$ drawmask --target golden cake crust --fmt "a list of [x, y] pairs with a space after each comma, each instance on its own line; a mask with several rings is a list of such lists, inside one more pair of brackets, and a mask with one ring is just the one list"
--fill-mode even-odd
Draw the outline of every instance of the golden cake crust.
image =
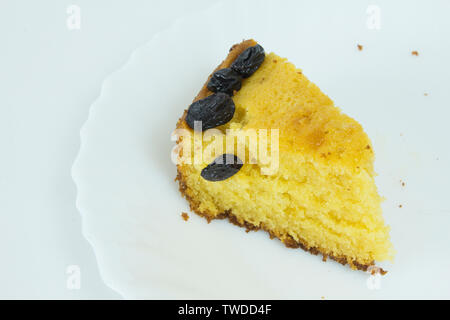
[[[240, 219], [230, 210], [215, 215], [205, 210], [200, 209], [200, 203], [186, 192], [188, 188], [185, 177], [185, 173], [182, 165], [177, 164], [177, 176], [175, 180], [178, 181], [180, 193], [186, 198], [192, 211], [208, 220], [208, 224], [212, 219], [223, 219], [227, 218], [231, 223], [247, 229], [247, 231], [260, 229], [268, 232], [271, 238], [277, 238], [284, 243], [286, 247], [293, 248], [300, 248], [315, 255], [319, 254], [323, 254], [323, 262], [328, 257], [344, 265], [349, 264], [352, 269], [367, 271], [370, 267], [374, 266], [374, 261], [368, 264], [363, 264], [344, 256], [334, 256], [326, 253], [326, 250], [318, 247], [311, 247], [301, 238], [297, 241], [288, 234], [276, 234], [263, 225], [255, 225]], [[246, 40], [232, 46], [226, 59], [211, 73], [203, 86], [193, 101], [194, 102], [206, 97], [212, 93], [207, 88], [207, 84], [213, 73], [220, 69], [229, 67], [234, 60], [246, 49], [258, 43], [252, 39]], [[192, 130], [184, 121], [187, 114], [187, 110], [185, 110], [181, 118], [178, 120], [176, 128]], [[370, 142], [367, 137], [367, 143], [363, 141], [365, 152], [371, 152]], [[322, 134], [318, 137], [319, 133], [316, 132], [310, 136], [312, 140], [316, 139], [323, 140]], [[364, 163], [370, 163], [369, 159], [373, 154], [363, 157]], [[380, 268], [377, 271], [384, 275], [387, 272]], [[178, 145], [181, 141], [181, 137], [177, 141]], [[357, 124], [353, 119], [349, 118]]]

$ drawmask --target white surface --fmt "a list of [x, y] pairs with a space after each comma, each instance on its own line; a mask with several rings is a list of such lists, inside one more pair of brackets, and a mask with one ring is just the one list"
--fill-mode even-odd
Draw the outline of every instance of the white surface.
[[[84, 232], [94, 247], [105, 282], [128, 298], [345, 298], [450, 298], [450, 260], [449, 241], [450, 209], [446, 203], [450, 175], [447, 124], [449, 116], [449, 93], [447, 88], [450, 65], [446, 57], [450, 47], [444, 39], [450, 29], [450, 23], [446, 17], [449, 7], [448, 2], [434, 2], [433, 8], [424, 2], [413, 6], [408, 2], [380, 2], [382, 22], [380, 31], [368, 30], [365, 23], [367, 3], [355, 1], [343, 6], [331, 1], [326, 4], [289, 2], [276, 6], [267, 1], [257, 4], [217, 6], [184, 18], [135, 51], [128, 63], [104, 82], [101, 95], [92, 106], [89, 119], [82, 131], [82, 147], [73, 174], [79, 188], [78, 205], [83, 216]], [[208, 74], [224, 56], [230, 44], [252, 36], [268, 50], [287, 57], [341, 106], [344, 111], [361, 122], [373, 141], [376, 152], [379, 190], [387, 199], [383, 206], [386, 222], [391, 225], [392, 240], [398, 252], [395, 263], [386, 265], [390, 273], [382, 279], [380, 290], [368, 290], [366, 273], [352, 271], [334, 262], [322, 263], [319, 258], [301, 251], [284, 248], [278, 241], [272, 241], [262, 232], [248, 234], [224, 221], [216, 221], [207, 226], [204, 220], [192, 214], [188, 224], [181, 219], [180, 213], [188, 210], [174, 183], [175, 167], [170, 161], [170, 134], [183, 109], [187, 106]], [[411, 50], [419, 50], [419, 57], [411, 56]], [[364, 46], [363, 52], [356, 49], [357, 42]]]
[[[124, 62], [135, 48], [151, 39], [153, 34], [171, 25], [174, 20], [184, 14], [215, 3], [210, 0], [194, 1], [136, 0], [132, 1], [88, 0], [42, 0], [38, 1], [2, 0], [0, 4], [0, 172], [0, 298], [117, 298], [121, 297], [102, 283], [91, 247], [81, 235], [80, 216], [75, 207], [75, 187], [70, 175], [70, 170], [80, 144], [79, 131], [87, 117], [90, 104], [98, 96], [102, 80]], [[71, 31], [66, 28], [67, 8], [71, 3], [81, 7], [81, 30]], [[68, 265], [78, 265], [81, 269], [81, 290], [68, 290], [66, 286], [66, 269]]]

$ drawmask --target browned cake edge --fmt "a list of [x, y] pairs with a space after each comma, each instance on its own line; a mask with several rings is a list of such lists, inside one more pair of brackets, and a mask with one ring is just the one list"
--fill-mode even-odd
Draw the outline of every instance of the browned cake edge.
[[[232, 63], [244, 50], [257, 44], [257, 42], [252, 39], [247, 40], [243, 40], [241, 43], [233, 45], [230, 49], [228, 54], [224, 61], [211, 73], [203, 86], [193, 101], [194, 102], [204, 98], [208, 96], [211, 92], [208, 90], [207, 85], [213, 73], [218, 70], [229, 67]], [[176, 128], [185, 128], [191, 130], [186, 124], [184, 120], [187, 114], [187, 108], [177, 123]]]
[[[247, 232], [252, 231], [264, 230], [264, 231], [268, 232], [271, 239], [278, 238], [287, 248], [300, 248], [314, 255], [322, 254], [323, 258], [322, 260], [325, 261], [329, 258], [338, 262], [343, 265], [349, 264], [350, 268], [368, 272], [369, 267], [375, 266], [373, 262], [369, 264], [362, 264], [356, 261], [350, 259], [344, 256], [336, 256], [325, 253], [325, 250], [317, 247], [310, 247], [305, 240], [301, 239], [297, 241], [287, 234], [285, 235], [277, 234], [268, 228], [263, 223], [258, 226], [246, 221], [240, 221], [238, 217], [233, 214], [231, 209], [216, 215], [211, 214], [207, 211], [201, 211], [199, 208], [201, 204], [186, 193], [187, 186], [181, 172], [177, 170], [177, 176], [175, 180], [179, 182], [179, 188], [180, 192], [187, 200], [190, 206], [190, 209], [198, 215], [205, 218], [208, 222], [208, 223], [215, 219], [228, 219], [233, 224], [245, 228]], [[383, 275], [388, 272], [378, 267], [375, 270]]]
[[[343, 265], [349, 264], [350, 268], [364, 271], [368, 271], [369, 268], [375, 266], [373, 261], [369, 264], [362, 264], [345, 256], [335, 256], [326, 253], [326, 250], [316, 247], [309, 246], [305, 240], [301, 239], [298, 241], [288, 234], [276, 234], [271, 230], [262, 224], [258, 226], [243, 220], [241, 222], [238, 217], [233, 214], [231, 209], [217, 215], [213, 215], [207, 211], [201, 211], [199, 208], [201, 204], [186, 193], [187, 185], [184, 179], [181, 166], [177, 164], [177, 176], [175, 181], [178, 181], [180, 193], [185, 197], [189, 204], [191, 210], [200, 216], [206, 218], [208, 222], [215, 219], [228, 219], [232, 224], [246, 228], [247, 232], [252, 231], [263, 230], [268, 232], [271, 239], [277, 238], [289, 248], [300, 248], [314, 255], [322, 254], [323, 258], [322, 260], [326, 261], [328, 257], [338, 262]], [[252, 39], [246, 40], [232, 46], [226, 59], [212, 72], [198, 94], [193, 101], [202, 99], [211, 93], [207, 88], [207, 84], [213, 73], [220, 69], [229, 67], [234, 60], [246, 49], [258, 43]], [[176, 128], [188, 128], [184, 121], [187, 111], [186, 109], [177, 124]], [[378, 267], [375, 270], [383, 275], [388, 272]], [[178, 139], [177, 144], [181, 141]]]

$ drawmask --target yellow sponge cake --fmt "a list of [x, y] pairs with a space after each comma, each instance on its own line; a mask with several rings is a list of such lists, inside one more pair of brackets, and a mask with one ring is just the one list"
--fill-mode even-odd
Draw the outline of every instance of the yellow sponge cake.
[[192, 104], [177, 123], [178, 179], [181, 192], [190, 203], [191, 210], [209, 220], [227, 218], [232, 222], [251, 230], [264, 229], [290, 247], [300, 247], [315, 254], [319, 253], [355, 269], [366, 270], [376, 262], [393, 259], [393, 250], [389, 237], [389, 227], [384, 224], [381, 208], [381, 200], [374, 181], [374, 153], [370, 140], [359, 123], [341, 112], [329, 97], [305, 77], [300, 69], [274, 53], [266, 54], [263, 48], [253, 40], [247, 40], [232, 47], [227, 57], [210, 76]]

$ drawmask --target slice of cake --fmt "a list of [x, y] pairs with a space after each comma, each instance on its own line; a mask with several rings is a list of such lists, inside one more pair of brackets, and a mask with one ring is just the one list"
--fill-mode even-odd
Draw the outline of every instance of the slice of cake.
[[177, 123], [178, 179], [181, 192], [189, 202], [192, 211], [210, 220], [227, 218], [233, 223], [251, 230], [264, 229], [273, 237], [279, 238], [287, 247], [302, 248], [314, 254], [320, 253], [352, 268], [366, 271], [376, 261], [393, 260], [393, 249], [389, 239], [389, 227], [385, 225], [382, 215], [381, 202], [374, 180], [374, 153], [370, 140], [358, 122], [342, 113], [324, 93], [304, 76], [301, 70], [274, 53], [266, 54], [263, 48], [253, 40], [247, 40], [232, 47], [227, 57], [210, 76], [192, 104]]

